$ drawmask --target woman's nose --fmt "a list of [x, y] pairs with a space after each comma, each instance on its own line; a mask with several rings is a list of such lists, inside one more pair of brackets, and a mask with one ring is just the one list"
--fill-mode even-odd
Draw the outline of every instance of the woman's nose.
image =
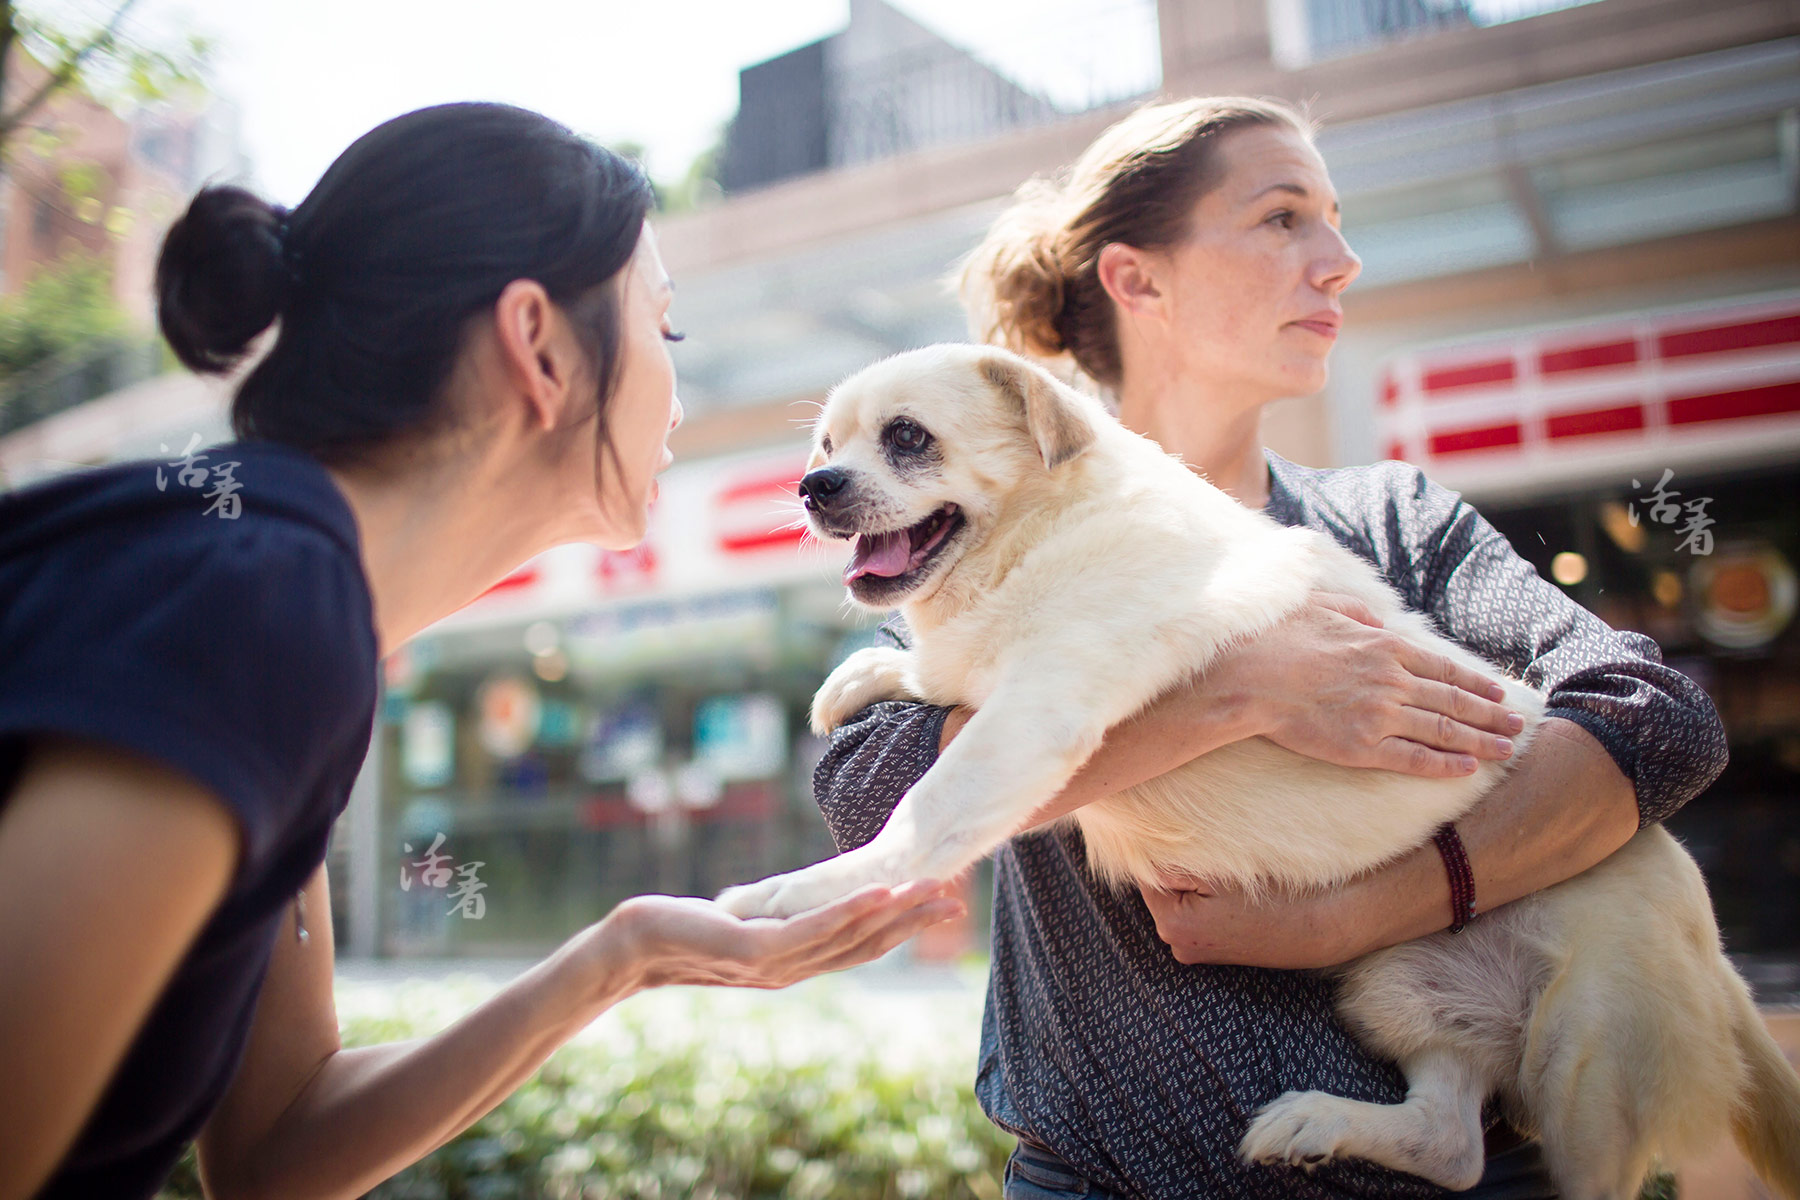
[[671, 417], [668, 428], [671, 432], [680, 425], [684, 417], [684, 408], [678, 396], [672, 396]]
[[1315, 284], [1321, 291], [1333, 294], [1341, 292], [1350, 285], [1360, 273], [1362, 260], [1351, 248], [1339, 229], [1327, 225], [1330, 241], [1315, 264]]

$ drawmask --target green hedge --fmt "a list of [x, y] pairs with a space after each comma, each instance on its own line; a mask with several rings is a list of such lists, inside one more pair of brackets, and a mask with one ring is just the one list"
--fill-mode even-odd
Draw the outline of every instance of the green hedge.
[[[655, 993], [640, 997], [561, 1050], [507, 1100], [451, 1143], [368, 1193], [384, 1200], [493, 1200], [542, 1197], [548, 1200], [836, 1200], [1000, 1200], [1000, 1170], [1013, 1143], [983, 1116], [971, 1092], [977, 1029], [967, 1013], [955, 1013], [956, 1047], [939, 1037], [936, 1052], [898, 1054], [869, 1017], [852, 1015], [856, 1000], [828, 987], [811, 989], [804, 1004], [744, 1000], [756, 993]], [[366, 1045], [427, 1035], [471, 1003], [470, 992], [410, 985], [390, 1011], [343, 1016], [345, 1045]], [[197, 1200], [201, 1195], [191, 1149], [158, 1200]], [[936, 996], [913, 996], [909, 1003], [936, 1004]]]
[[[872, 996], [823, 978], [782, 993], [670, 989], [633, 998], [564, 1047], [507, 1100], [445, 1147], [367, 1193], [385, 1200], [1001, 1200], [1000, 1171], [1013, 1143], [983, 1116], [970, 1091], [978, 1033], [979, 991]], [[367, 1045], [428, 1036], [480, 1001], [492, 987], [453, 983], [341, 991], [338, 999], [345, 1046]], [[201, 1195], [191, 1148], [158, 1200], [199, 1200]], [[1642, 1200], [1675, 1200], [1674, 1180], [1665, 1174], [1650, 1181]]]

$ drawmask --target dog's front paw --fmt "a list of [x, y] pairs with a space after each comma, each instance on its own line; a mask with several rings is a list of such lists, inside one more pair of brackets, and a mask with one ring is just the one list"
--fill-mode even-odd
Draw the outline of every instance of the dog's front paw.
[[733, 915], [743, 919], [778, 915], [771, 910], [771, 903], [784, 876], [774, 876], [763, 880], [729, 887], [715, 897], [715, 903]]
[[901, 881], [881, 868], [875, 856], [852, 852], [801, 870], [726, 889], [716, 899], [716, 903], [740, 918], [766, 917], [785, 918], [829, 904], [873, 883], [895, 886]]
[[918, 698], [907, 679], [912, 657], [908, 652], [892, 647], [867, 647], [851, 655], [830, 674], [815, 696], [810, 713], [811, 728], [820, 737], [826, 736], [856, 713], [879, 701]]
[[1259, 1110], [1239, 1148], [1240, 1158], [1249, 1163], [1290, 1165], [1311, 1168], [1331, 1161], [1338, 1156], [1347, 1126], [1338, 1096], [1315, 1092], [1289, 1092]]

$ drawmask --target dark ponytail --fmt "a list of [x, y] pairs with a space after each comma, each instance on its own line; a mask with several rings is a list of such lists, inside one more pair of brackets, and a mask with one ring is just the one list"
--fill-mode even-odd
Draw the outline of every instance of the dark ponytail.
[[231, 416], [236, 435], [284, 441], [328, 460], [349, 457], [447, 419], [441, 400], [469, 318], [488, 312], [509, 282], [532, 278], [584, 329], [603, 404], [617, 376], [620, 332], [615, 278], [630, 260], [652, 201], [650, 185], [638, 166], [533, 112], [501, 104], [435, 106], [392, 119], [351, 144], [291, 214], [230, 186], [204, 188], [166, 237], [156, 271], [160, 323], [179, 359], [196, 371], [222, 373], [240, 361], [260, 333], [279, 320], [276, 342], [238, 389]]

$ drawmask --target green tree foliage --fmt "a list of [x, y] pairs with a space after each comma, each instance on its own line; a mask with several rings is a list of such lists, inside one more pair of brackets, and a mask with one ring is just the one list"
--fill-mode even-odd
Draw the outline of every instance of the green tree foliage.
[[103, 260], [81, 253], [67, 255], [53, 267], [39, 271], [21, 291], [0, 298], [0, 381], [5, 381], [58, 355], [127, 333], [127, 317], [112, 295], [110, 270]]
[[[0, 152], [21, 132], [35, 128], [32, 121], [55, 94], [66, 89], [82, 90], [105, 102], [130, 102], [161, 98], [180, 85], [200, 82], [211, 48], [206, 38], [190, 35], [170, 45], [148, 45], [129, 35], [127, 19], [140, 0], [118, 0], [101, 23], [84, 27], [69, 25], [67, 14], [58, 15], [54, 4], [43, 14], [0, 0], [0, 118]], [[47, 73], [22, 88], [13, 86], [14, 48], [23, 48]]]
[[695, 157], [680, 180], [663, 186], [664, 200], [663, 211], [674, 213], [690, 211], [717, 203], [723, 196], [717, 180], [719, 164], [723, 151], [723, 133], [719, 140]]
[[[680, 214], [704, 207], [719, 200], [722, 194], [717, 183], [718, 162], [722, 152], [724, 135], [721, 131], [719, 140], [695, 157], [680, 177], [672, 180], [651, 178], [657, 211], [665, 214]], [[643, 164], [647, 158], [646, 148], [640, 143], [632, 140], [615, 140], [606, 144], [614, 152]]]

